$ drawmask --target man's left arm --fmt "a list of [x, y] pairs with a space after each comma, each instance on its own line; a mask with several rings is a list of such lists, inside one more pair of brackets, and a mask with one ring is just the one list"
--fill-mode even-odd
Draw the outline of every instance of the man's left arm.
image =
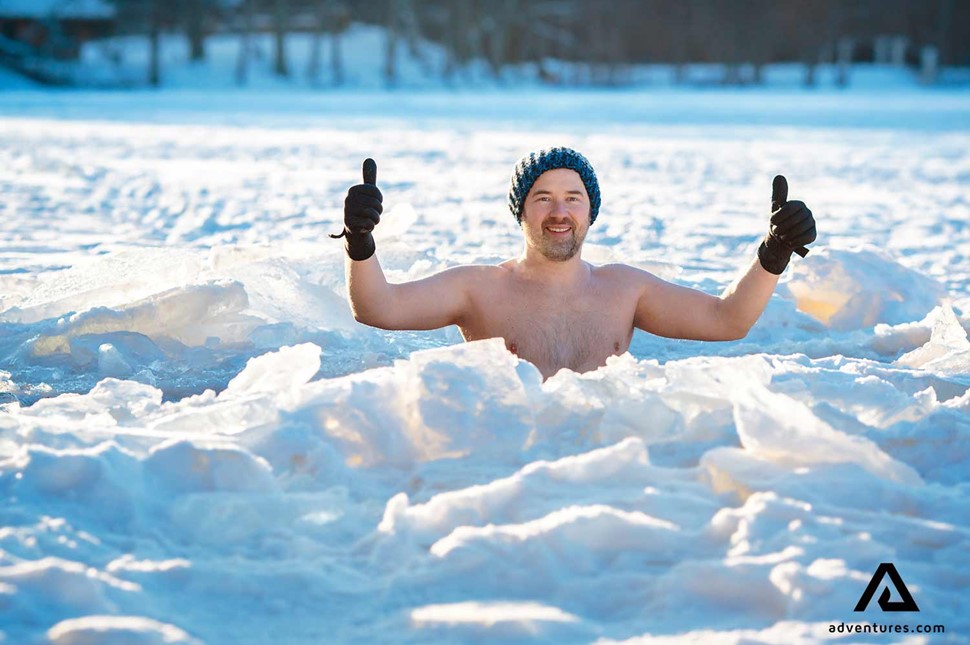
[[780, 276], [765, 270], [758, 258], [754, 258], [743, 273], [727, 287], [718, 300], [718, 324], [724, 330], [728, 341], [743, 338], [757, 321], [764, 310], [774, 291]]
[[761, 315], [793, 253], [804, 256], [808, 252], [804, 247], [817, 239], [815, 221], [810, 210], [800, 201], [787, 201], [787, 181], [779, 175], [773, 184], [772, 207], [773, 211], [768, 232], [758, 249], [757, 257], [751, 261], [744, 273], [718, 297], [685, 287], [671, 284], [644, 272], [639, 272], [642, 286], [634, 321], [635, 326], [651, 333], [665, 337], [698, 340], [736, 340], [744, 337]]

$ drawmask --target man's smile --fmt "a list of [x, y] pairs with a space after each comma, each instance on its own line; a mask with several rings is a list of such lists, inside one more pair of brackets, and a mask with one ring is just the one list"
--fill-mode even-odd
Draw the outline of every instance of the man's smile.
[[545, 229], [550, 232], [556, 235], [563, 235], [571, 231], [573, 227], [566, 225], [560, 225], [558, 226], [546, 226]]

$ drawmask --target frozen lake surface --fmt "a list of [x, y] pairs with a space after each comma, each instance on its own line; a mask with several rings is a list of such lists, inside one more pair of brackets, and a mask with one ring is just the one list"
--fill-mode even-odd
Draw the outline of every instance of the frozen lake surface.
[[[567, 642], [646, 640], [795, 643], [828, 639], [832, 623], [944, 624], [946, 635], [853, 635], [853, 642], [964, 642], [970, 625], [970, 92], [719, 91], [241, 92], [228, 91], [114, 94], [10, 92], [0, 100], [0, 642], [446, 642], [501, 639]], [[604, 204], [583, 253], [591, 263], [626, 262], [685, 285], [718, 294], [746, 266], [767, 226], [771, 179], [780, 172], [815, 215], [820, 236], [807, 258], [794, 258], [764, 315], [745, 340], [728, 343], [674, 341], [636, 333], [629, 353], [588, 375], [563, 372], [546, 381], [496, 341], [463, 344], [457, 330], [388, 333], [355, 324], [345, 300], [342, 245], [325, 237], [341, 228], [343, 198], [367, 155], [377, 159], [386, 212], [376, 233], [379, 258], [392, 281], [417, 278], [459, 263], [495, 263], [520, 252], [522, 237], [504, 202], [512, 165], [529, 149], [569, 145], [588, 156], [599, 174]], [[893, 562], [922, 610], [917, 614], [852, 610], [880, 562]]]

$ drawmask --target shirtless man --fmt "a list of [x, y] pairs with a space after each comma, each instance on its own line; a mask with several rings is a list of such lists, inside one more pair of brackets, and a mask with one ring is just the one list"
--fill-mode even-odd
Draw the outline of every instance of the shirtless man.
[[345, 203], [346, 269], [350, 302], [356, 321], [387, 330], [428, 330], [457, 324], [465, 341], [501, 337], [510, 351], [535, 365], [546, 379], [565, 367], [582, 373], [603, 366], [609, 356], [627, 352], [635, 327], [663, 337], [715, 341], [742, 339], [759, 318], [793, 252], [808, 253], [803, 247], [816, 239], [815, 221], [805, 203], [787, 200], [787, 184], [781, 175], [774, 182], [769, 232], [742, 274], [718, 297], [664, 281], [648, 272], [619, 263], [596, 267], [581, 259], [582, 244], [600, 209], [600, 193], [595, 173], [584, 156], [566, 147], [533, 152], [516, 164], [508, 202], [525, 235], [522, 255], [494, 266], [457, 266], [420, 280], [399, 284], [388, 283], [377, 259], [372, 232], [382, 213], [382, 196], [376, 185], [376, 165], [370, 158], [364, 162], [364, 183], [350, 188]]

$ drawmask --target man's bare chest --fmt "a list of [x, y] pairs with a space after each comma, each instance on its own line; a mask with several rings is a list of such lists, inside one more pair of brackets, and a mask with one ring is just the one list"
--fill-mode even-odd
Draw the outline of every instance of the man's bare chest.
[[535, 364], [547, 378], [563, 367], [583, 373], [603, 365], [609, 356], [626, 352], [632, 335], [635, 303], [615, 289], [590, 289], [580, 293], [559, 294], [545, 293], [538, 289], [509, 288], [497, 290], [488, 298], [476, 303], [476, 315], [461, 329], [467, 340], [492, 337], [502, 337], [510, 351]]

